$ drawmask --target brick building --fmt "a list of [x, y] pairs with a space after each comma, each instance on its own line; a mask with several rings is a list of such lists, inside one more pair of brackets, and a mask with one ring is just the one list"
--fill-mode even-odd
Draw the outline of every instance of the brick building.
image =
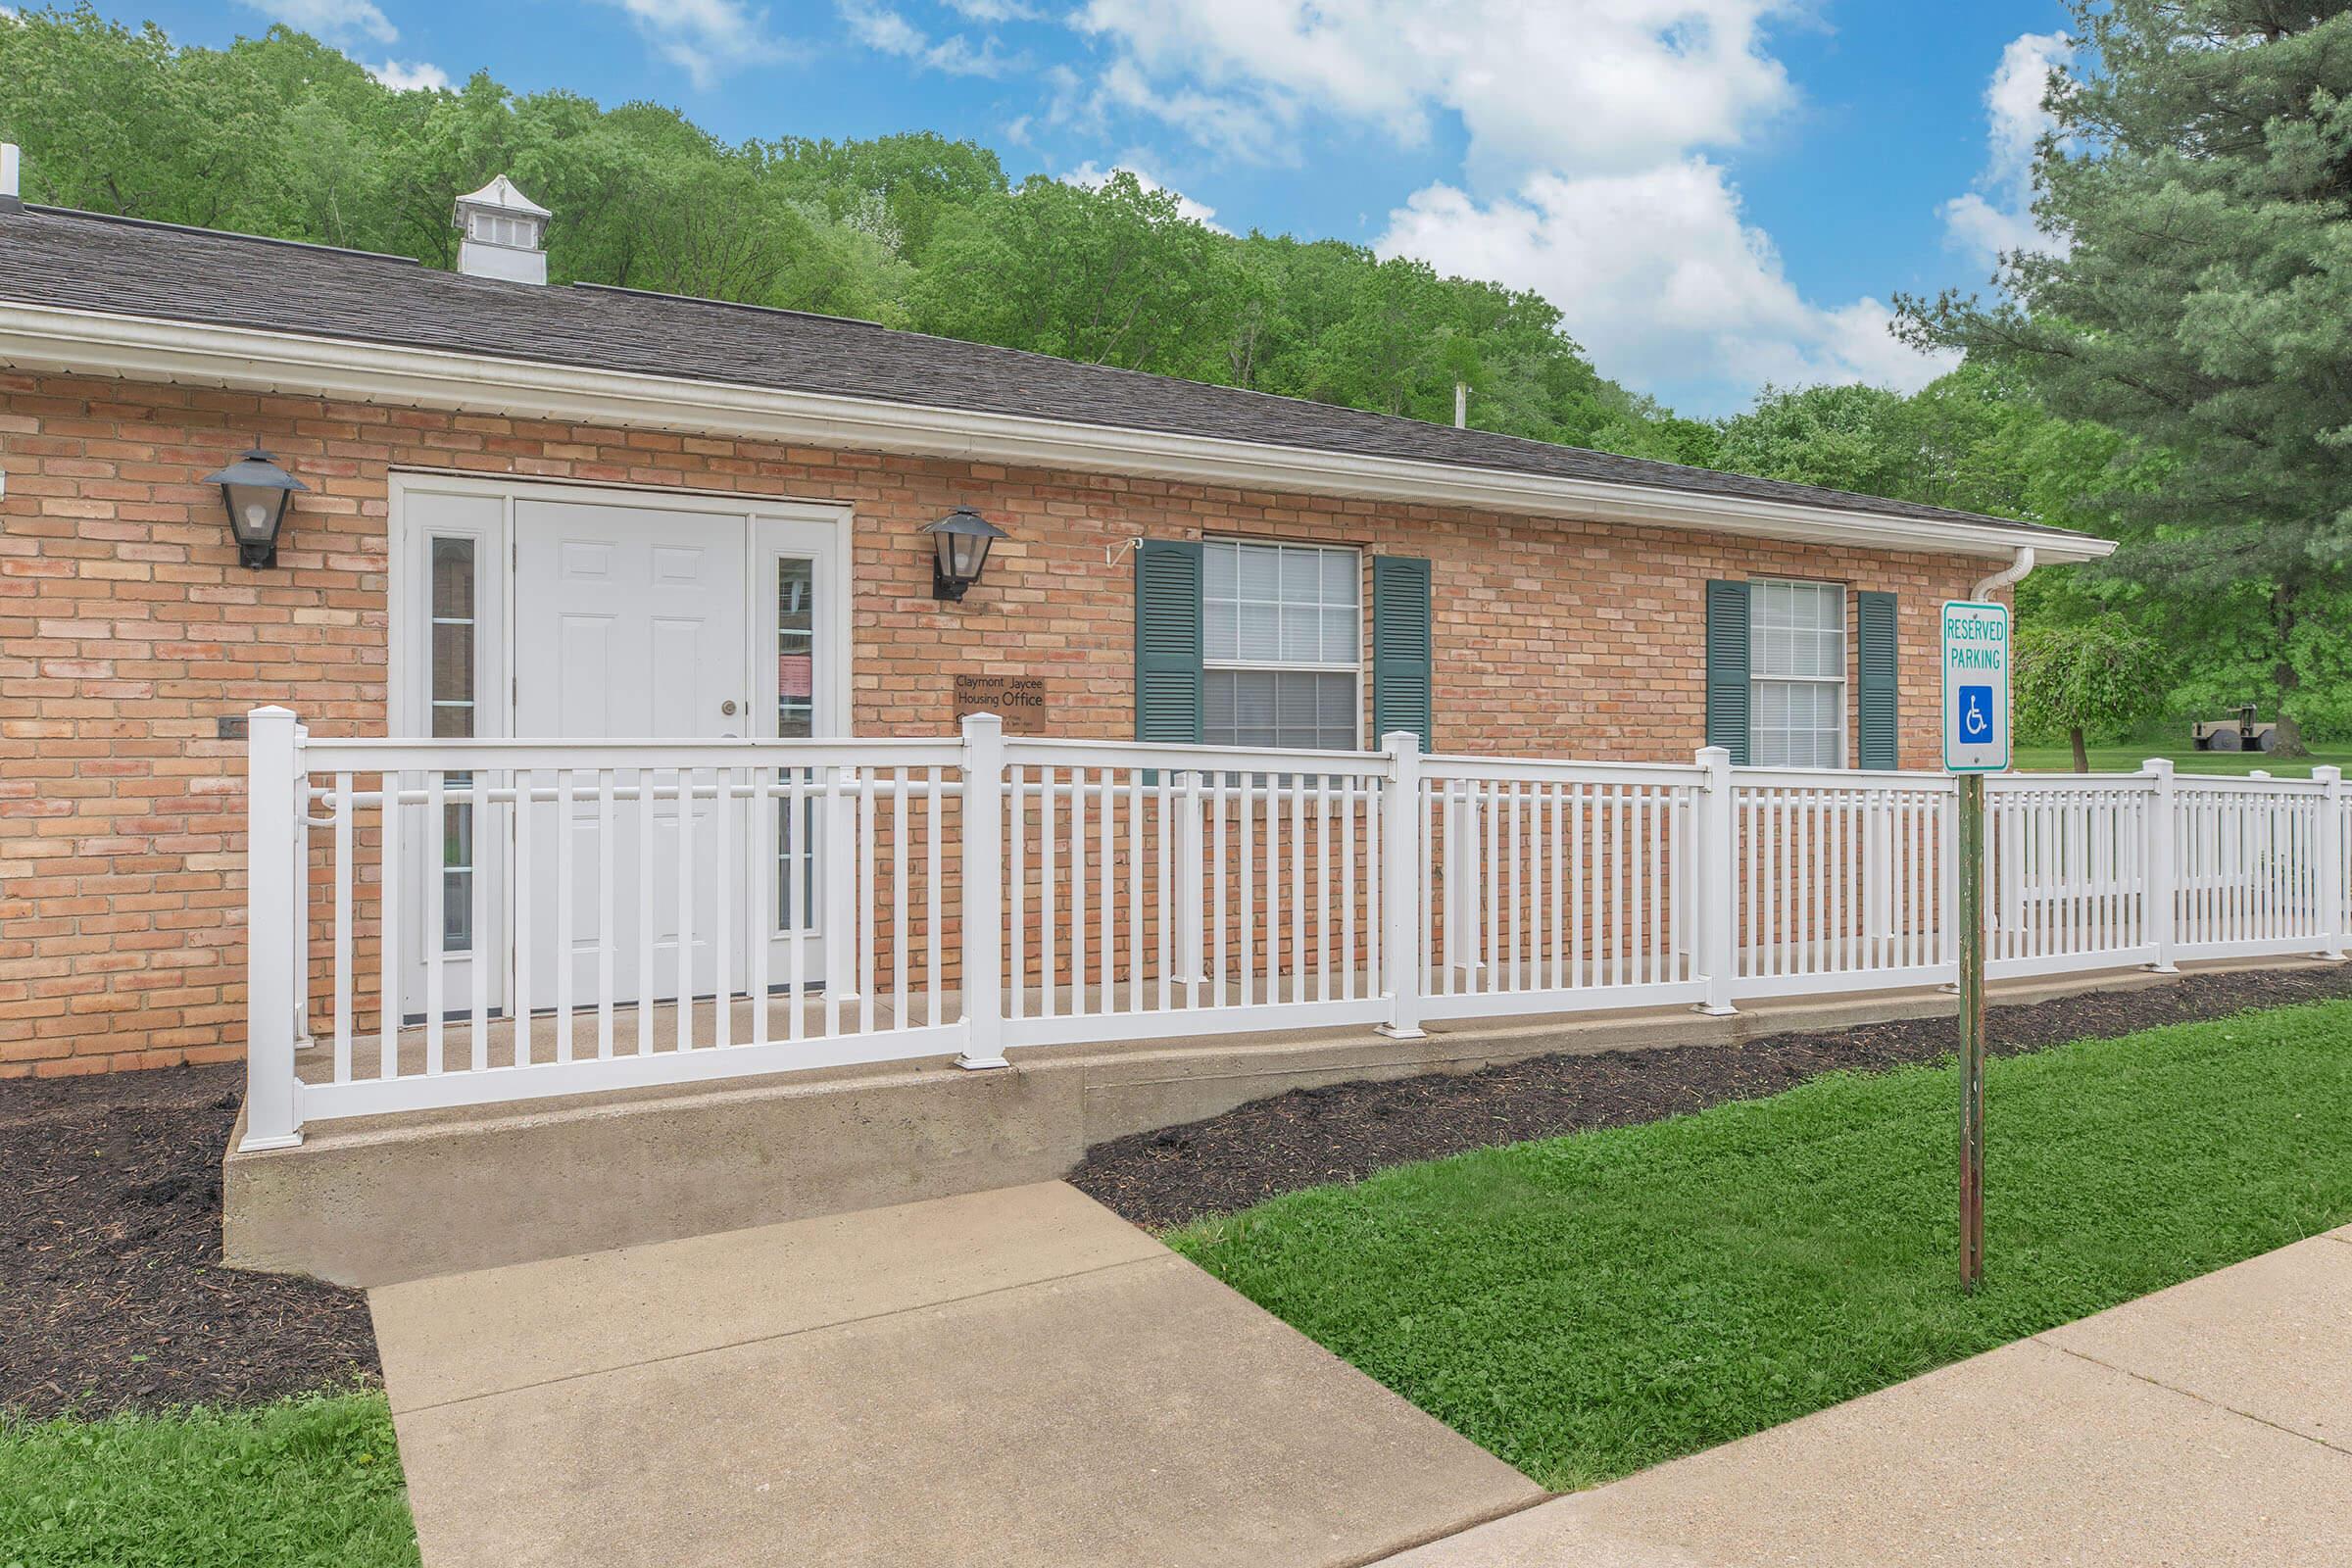
[[[540, 215], [501, 181], [480, 194], [458, 273], [401, 260], [0, 203], [0, 1077], [233, 1057], [242, 1038], [243, 751], [235, 721], [256, 704], [285, 704], [322, 734], [644, 736], [944, 734], [972, 703], [1000, 704], [1014, 733], [1357, 748], [1408, 727], [1439, 751], [1679, 761], [1712, 741], [1758, 764], [1933, 767], [1938, 605], [2033, 554], [2049, 564], [2101, 556], [2104, 542], [2045, 527], [1530, 442], [778, 311], [541, 281]], [[256, 447], [300, 482], [268, 565], [245, 566], [210, 474]], [[938, 597], [931, 524], [967, 506], [1004, 534], [962, 598]]]

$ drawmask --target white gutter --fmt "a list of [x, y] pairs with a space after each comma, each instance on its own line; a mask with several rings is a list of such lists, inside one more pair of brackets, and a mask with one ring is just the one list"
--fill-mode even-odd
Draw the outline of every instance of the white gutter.
[[2027, 545], [2016, 550], [2011, 565], [1979, 581], [1971, 591], [1971, 600], [1985, 601], [1995, 591], [2021, 582], [2036, 565], [2036, 550]]
[[[1817, 506], [1291, 447], [1281, 445], [706, 381], [17, 303], [0, 304], [0, 365], [22, 369], [151, 379], [224, 388], [769, 440], [798, 445], [1055, 467], [1236, 487], [1345, 496], [1885, 550], [2002, 557], [2020, 549], [2020, 527], [1896, 516]], [[2116, 547], [2096, 537], [2035, 533], [2035, 546], [2055, 562], [2098, 559]]]

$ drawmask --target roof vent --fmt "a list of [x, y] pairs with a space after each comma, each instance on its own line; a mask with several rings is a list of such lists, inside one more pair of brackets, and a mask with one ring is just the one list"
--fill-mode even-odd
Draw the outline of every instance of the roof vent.
[[21, 155], [17, 144], [0, 142], [0, 212], [12, 212], [21, 210], [20, 174]]
[[503, 173], [478, 190], [456, 199], [453, 223], [463, 233], [458, 270], [462, 274], [534, 284], [546, 282], [546, 258], [541, 247], [550, 212], [527, 199]]

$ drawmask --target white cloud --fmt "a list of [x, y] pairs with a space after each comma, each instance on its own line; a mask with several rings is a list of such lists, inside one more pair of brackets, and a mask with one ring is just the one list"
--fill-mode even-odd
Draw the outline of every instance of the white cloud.
[[1123, 59], [1113, 62], [1083, 103], [1074, 97], [1057, 98], [1057, 118], [1072, 118], [1085, 124], [1103, 125], [1109, 111], [1121, 110], [1148, 115], [1184, 132], [1195, 141], [1221, 154], [1250, 161], [1298, 163], [1295, 130], [1302, 112], [1297, 100], [1279, 96], [1267, 99], [1183, 86], [1152, 78], [1135, 61]]
[[370, 0], [243, 0], [246, 5], [276, 22], [330, 41], [358, 35], [388, 45], [400, 36], [383, 12]]
[[370, 75], [386, 86], [397, 91], [421, 90], [445, 90], [452, 86], [451, 78], [441, 68], [426, 62], [403, 62], [396, 60], [387, 60], [379, 65], [366, 67]]
[[870, 49], [910, 60], [919, 66], [951, 74], [992, 77], [1003, 75], [1021, 62], [1000, 54], [997, 41], [992, 35], [976, 47], [960, 32], [935, 41], [901, 13], [873, 0], [839, 0], [838, 10], [855, 39]]
[[1739, 193], [1709, 150], [1742, 147], [1797, 103], [1794, 85], [1765, 45], [1768, 23], [1805, 14], [1801, 0], [1459, 0], [1441, 8], [1409, 0], [1089, 0], [1074, 22], [1113, 49], [1076, 119], [1101, 123], [1123, 112], [1170, 124], [1217, 154], [1267, 161], [1292, 160], [1318, 119], [1413, 146], [1432, 142], [1441, 123], [1458, 124], [1466, 139], [1462, 179], [1427, 186], [1391, 214], [1377, 250], [1422, 258], [1441, 270], [1540, 290], [1558, 304], [1602, 371], [1711, 413], [1740, 405], [1760, 381], [1922, 384], [1941, 368], [1887, 335], [1888, 309], [1877, 299], [1810, 302], [1788, 276], [1769, 235], [1744, 219]]
[[1891, 314], [1879, 298], [1810, 300], [1789, 276], [1770, 236], [1748, 219], [1721, 154], [1749, 146], [1799, 104], [1796, 88], [1769, 46], [1769, 27], [1810, 20], [1809, 0], [1086, 0], [1070, 22], [1107, 53], [1079, 90], [1056, 90], [1052, 120], [1101, 136], [1137, 118], [1172, 127], [1222, 158], [1300, 162], [1318, 132], [1371, 137], [1424, 150], [1458, 133], [1464, 149], [1459, 176], [1426, 186], [1390, 214], [1377, 250], [1424, 259], [1441, 270], [1539, 290], [1555, 302], [1601, 370], [1699, 414], [1740, 407], [1759, 384], [1863, 380], [1908, 388], [1931, 380], [1946, 363], [1914, 353], [1886, 331]]
[[1444, 183], [1418, 191], [1396, 213], [1375, 248], [1383, 255], [1412, 255], [1447, 271], [1538, 290], [1564, 309], [1570, 328], [1604, 373], [1670, 394], [1686, 414], [1729, 413], [1764, 380], [1792, 384], [1861, 380], [1910, 391], [1948, 368], [1948, 362], [1910, 351], [1886, 331], [1890, 311], [1873, 297], [1830, 306], [1807, 301], [1787, 275], [1769, 235], [1743, 220], [1740, 197], [1718, 165], [1693, 155], [1634, 172], [1572, 176], [1550, 172], [1531, 177], [1515, 196], [1486, 202]]
[[1074, 22], [1118, 49], [1102, 88], [1115, 103], [1155, 113], [1221, 150], [1279, 157], [1282, 134], [1310, 110], [1372, 125], [1405, 146], [1426, 141], [1437, 114], [1456, 116], [1469, 136], [1468, 167], [1476, 179], [1501, 187], [1536, 170], [1618, 171], [1645, 167], [1693, 147], [1735, 145], [1795, 97], [1785, 69], [1762, 48], [1762, 24], [1789, 7], [1787, 0], [1468, 0], [1438, 8], [1414, 0], [1089, 0]]
[[2054, 123], [2041, 103], [2049, 74], [2072, 60], [2076, 45], [2064, 32], [2022, 34], [2006, 46], [1984, 93], [1987, 121], [1987, 158], [1975, 189], [1943, 204], [1947, 242], [1991, 266], [2002, 253], [2025, 249], [2064, 249], [2066, 239], [2041, 231], [2032, 212], [2034, 160], [2037, 144]]
[[1215, 221], [1215, 209], [1200, 203], [1156, 179], [1130, 161], [1123, 160], [1106, 170], [1091, 160], [1060, 176], [1062, 182], [1092, 190], [1100, 189], [1116, 173], [1125, 172], [1133, 176], [1145, 190], [1164, 192], [1174, 198], [1179, 216], [1217, 232], [1230, 235], [1233, 231]]
[[750, 11], [738, 0], [601, 0], [628, 14], [659, 55], [686, 72], [697, 88], [710, 88], [728, 69], [781, 58], [790, 52], [785, 42], [768, 32], [766, 10]]
[[1001, 24], [1008, 22], [1029, 22], [1041, 20], [1045, 12], [1016, 0], [945, 0], [948, 7], [970, 20], [984, 24]]
[[1998, 206], [1978, 193], [1969, 192], [1949, 200], [1942, 206], [1946, 242], [1966, 252], [1987, 266], [1995, 265], [2002, 254], [2050, 243], [2040, 230], [2032, 213], [2022, 206]]

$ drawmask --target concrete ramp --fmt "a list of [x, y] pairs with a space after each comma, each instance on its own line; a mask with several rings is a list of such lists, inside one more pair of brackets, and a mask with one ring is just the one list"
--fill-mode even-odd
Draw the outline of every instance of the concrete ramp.
[[425, 1568], [741, 1564], [1223, 1565], [1248, 1568], [1361, 1564], [1528, 1505], [1544, 1495], [1535, 1484], [1348, 1366], [1064, 1184], [1050, 1183], [377, 1288], [369, 1294]]

